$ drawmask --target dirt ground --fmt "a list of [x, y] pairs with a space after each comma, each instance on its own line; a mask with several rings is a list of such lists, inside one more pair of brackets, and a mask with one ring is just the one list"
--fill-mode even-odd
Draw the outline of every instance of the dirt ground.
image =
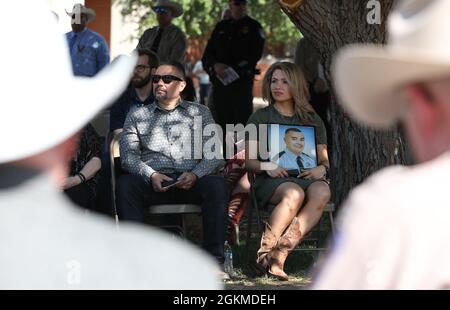
[[310, 284], [310, 280], [306, 278], [294, 278], [287, 282], [282, 282], [274, 279], [266, 278], [255, 278], [257, 279], [235, 280], [227, 281], [225, 284], [225, 289], [230, 290], [299, 290], [304, 289]]
[[287, 281], [280, 281], [272, 277], [265, 276], [259, 277], [249, 276], [245, 275], [242, 271], [238, 269], [231, 279], [225, 282], [225, 288], [228, 290], [295, 290], [304, 289], [311, 284], [311, 279], [307, 271], [300, 271], [293, 274], [289, 274], [291, 280]]

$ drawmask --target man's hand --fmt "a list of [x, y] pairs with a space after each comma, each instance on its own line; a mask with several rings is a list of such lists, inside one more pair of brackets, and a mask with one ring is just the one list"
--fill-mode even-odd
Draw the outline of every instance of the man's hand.
[[324, 178], [326, 174], [326, 168], [322, 165], [320, 165], [316, 167], [305, 171], [300, 174], [300, 177], [309, 180], [318, 180]]
[[185, 172], [177, 179], [181, 181], [175, 186], [177, 187], [184, 190], [188, 190], [192, 188], [197, 180], [197, 176], [194, 173], [190, 172]]
[[62, 190], [66, 190], [76, 186], [80, 184], [81, 184], [81, 179], [77, 176], [70, 176], [66, 178], [65, 178], [62, 184], [61, 183], [61, 188]]
[[222, 63], [218, 63], [214, 64], [214, 70], [217, 75], [223, 79], [226, 78], [225, 70], [229, 67], [228, 66]]
[[278, 178], [289, 177], [289, 175], [286, 169], [282, 168], [277, 166], [275, 169], [271, 170], [266, 170], [266, 173], [272, 178]]
[[156, 172], [151, 175], [151, 180], [153, 188], [155, 191], [156, 192], [165, 192], [168, 190], [162, 188], [162, 182], [165, 181], [170, 181], [174, 180], [166, 175]]

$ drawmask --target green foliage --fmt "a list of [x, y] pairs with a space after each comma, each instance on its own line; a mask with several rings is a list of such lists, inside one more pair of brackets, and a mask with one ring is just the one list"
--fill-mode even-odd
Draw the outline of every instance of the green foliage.
[[295, 46], [296, 42], [301, 38], [301, 34], [297, 28], [282, 11], [277, 1], [275, 0], [249, 0], [250, 15], [260, 22], [264, 29], [266, 36], [266, 52], [273, 54], [279, 57], [283, 57], [286, 47]]
[[[301, 35], [295, 26], [281, 10], [276, 0], [250, 0], [248, 5], [250, 10], [249, 15], [259, 21], [263, 27], [266, 35], [266, 53], [274, 54], [283, 58], [286, 46], [291, 47], [297, 42]], [[177, 0], [184, 7], [184, 13], [181, 17], [174, 19], [174, 24], [180, 27], [187, 35], [191, 39], [198, 39], [205, 42], [209, 37], [215, 25], [220, 19], [222, 11], [228, 5], [228, 1], [220, 0]], [[122, 15], [132, 17], [138, 21], [140, 26], [139, 31], [140, 35], [146, 29], [157, 24], [155, 16], [151, 10], [151, 6], [152, 0], [119, 0], [123, 7]]]

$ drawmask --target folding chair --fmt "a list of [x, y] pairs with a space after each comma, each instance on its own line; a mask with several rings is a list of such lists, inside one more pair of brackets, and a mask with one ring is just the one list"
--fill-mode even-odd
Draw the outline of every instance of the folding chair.
[[[185, 215], [192, 214], [201, 214], [201, 206], [193, 204], [166, 204], [162, 205], [152, 205], [147, 208], [147, 214], [152, 215], [181, 215], [181, 226], [177, 225], [165, 225], [159, 227], [170, 229], [175, 229], [181, 237], [186, 237], [186, 222]], [[120, 134], [114, 134], [111, 139], [109, 151], [110, 151], [111, 173], [112, 200], [115, 220], [117, 224], [119, 221], [116, 203], [116, 196], [115, 192], [116, 188], [116, 175], [121, 172], [120, 163], [120, 153], [119, 142]]]
[[149, 215], [177, 215], [181, 216], [181, 226], [177, 225], [163, 225], [159, 227], [168, 229], [172, 231], [176, 231], [179, 236], [185, 239], [187, 235], [186, 224], [186, 220], [185, 216], [189, 214], [201, 214], [201, 206], [193, 204], [169, 204], [165, 205], [153, 205], [148, 207], [147, 211]]
[[120, 166], [120, 151], [119, 142], [120, 134], [115, 134], [111, 133], [111, 136], [107, 136], [110, 140], [109, 147], [110, 162], [111, 182], [111, 189], [112, 197], [113, 211], [116, 224], [118, 225], [119, 221], [116, 203], [116, 176], [121, 169]]
[[[258, 207], [256, 197], [253, 186], [255, 181], [255, 175], [251, 173], [248, 173], [249, 182], [251, 183], [250, 194], [251, 202], [249, 207], [247, 216], [248, 218], [247, 227], [246, 246], [246, 250], [247, 258], [250, 260], [252, 256], [250, 254], [250, 249], [253, 219], [253, 211], [256, 215], [257, 227], [258, 236], [261, 236], [264, 230], [262, 217], [261, 215], [261, 211]], [[327, 248], [319, 247], [321, 239], [321, 227], [324, 216], [322, 216], [319, 222], [313, 230], [305, 236], [301, 243], [302, 244], [307, 241], [313, 241], [316, 246], [307, 248], [298, 247], [293, 251], [322, 251], [327, 250]], [[334, 222], [333, 213], [335, 209], [334, 203], [327, 203], [324, 209], [324, 214], [328, 214], [328, 218], [331, 228], [332, 235], [334, 235], [335, 230], [335, 226]], [[318, 228], [318, 236], [315, 238], [308, 237]], [[257, 243], [259, 240], [257, 238]]]
[[107, 109], [102, 111], [91, 121], [91, 124], [94, 128], [99, 136], [99, 137], [103, 138], [107, 138], [109, 132], [110, 114], [109, 110]]

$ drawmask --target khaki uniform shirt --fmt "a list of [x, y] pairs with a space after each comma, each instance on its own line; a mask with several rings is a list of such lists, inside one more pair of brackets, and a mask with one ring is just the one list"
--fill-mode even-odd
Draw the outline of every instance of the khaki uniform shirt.
[[[160, 43], [158, 49], [157, 54], [161, 62], [173, 60], [183, 63], [184, 61], [187, 45], [186, 37], [182, 30], [175, 25], [171, 24], [165, 28], [162, 34]], [[144, 48], [151, 49], [153, 43], [157, 35], [160, 26], [157, 26], [146, 30], [141, 37], [137, 46], [137, 48]]]

